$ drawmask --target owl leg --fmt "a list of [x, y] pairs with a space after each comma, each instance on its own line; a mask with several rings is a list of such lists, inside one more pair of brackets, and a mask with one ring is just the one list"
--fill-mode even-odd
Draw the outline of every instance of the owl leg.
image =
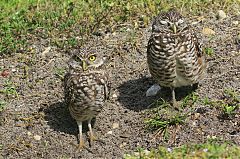
[[172, 92], [172, 94], [173, 106], [176, 107], [177, 105], [176, 99], [175, 96], [175, 89], [173, 88], [171, 88]]
[[91, 119], [89, 120], [88, 121], [88, 128], [90, 133], [89, 137], [90, 135], [90, 145], [92, 145], [94, 140], [98, 139], [93, 135], [93, 132], [91, 122], [92, 119]]
[[80, 149], [84, 148], [84, 142], [82, 132], [82, 121], [77, 121], [78, 126], [79, 130], [79, 142], [78, 149]]
[[88, 126], [90, 134], [90, 145], [92, 145], [94, 140], [98, 139], [94, 136], [91, 124], [91, 120], [93, 120], [91, 119], [89, 120], [88, 121]]

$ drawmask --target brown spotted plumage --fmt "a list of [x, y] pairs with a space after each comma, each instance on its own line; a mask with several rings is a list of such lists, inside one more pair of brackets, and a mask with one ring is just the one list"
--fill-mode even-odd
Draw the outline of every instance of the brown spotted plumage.
[[68, 106], [71, 115], [77, 122], [79, 129], [79, 148], [84, 148], [84, 143], [82, 133], [82, 121], [88, 121], [88, 126], [90, 133], [90, 141], [91, 145], [95, 138], [92, 131], [91, 120], [98, 115], [98, 113], [102, 110], [105, 101], [108, 96], [108, 79], [103, 67], [105, 60], [104, 56], [103, 56], [95, 50], [89, 48], [87, 49], [77, 49], [73, 51], [73, 55], [69, 61], [69, 72], [65, 75], [64, 82], [65, 97], [65, 101]]
[[199, 43], [195, 33], [187, 23], [180, 13], [174, 10], [169, 10], [171, 11], [161, 13], [155, 18], [152, 27], [152, 34], [150, 38], [148, 43], [147, 54], [147, 60], [150, 72], [152, 76], [155, 80], [160, 86], [171, 87], [172, 91], [173, 104], [176, 105], [175, 93], [174, 88], [178, 87], [190, 85], [197, 83], [205, 76], [206, 68], [205, 56], [203, 53], [200, 43]]

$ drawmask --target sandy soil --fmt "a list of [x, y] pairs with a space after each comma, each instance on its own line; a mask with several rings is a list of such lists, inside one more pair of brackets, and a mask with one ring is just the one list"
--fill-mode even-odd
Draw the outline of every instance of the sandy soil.
[[[122, 158], [124, 154], [133, 152], [140, 147], [147, 149], [155, 148], [160, 145], [171, 147], [178, 146], [188, 143], [202, 143], [212, 138], [232, 142], [240, 146], [240, 109], [236, 110], [234, 115], [228, 118], [222, 115], [221, 107], [215, 106], [205, 105], [201, 102], [197, 102], [193, 105], [186, 106], [183, 111], [193, 110], [188, 116], [183, 125], [169, 128], [170, 135], [170, 139], [166, 141], [162, 140], [161, 136], [155, 136], [156, 131], [150, 131], [146, 129], [146, 125], [144, 121], [151, 116], [151, 111], [155, 106], [154, 101], [161, 98], [169, 102], [171, 95], [169, 89], [162, 89], [156, 97], [145, 97], [146, 90], [154, 83], [149, 74], [146, 62], [146, 47], [150, 32], [150, 27], [134, 30], [129, 24], [120, 26], [117, 31], [113, 33], [103, 34], [100, 38], [105, 49], [100, 52], [109, 55], [109, 64], [107, 68], [111, 75], [112, 87], [110, 100], [106, 104], [103, 110], [97, 117], [94, 126], [94, 130], [100, 140], [95, 142], [89, 149], [85, 149], [80, 152], [75, 152], [75, 146], [78, 142], [77, 136], [78, 132], [77, 125], [73, 119], [71, 118], [63, 100], [63, 89], [62, 84], [61, 71], [67, 69], [66, 63], [69, 57], [68, 54], [51, 45], [47, 39], [37, 39], [33, 42], [31, 51], [24, 53], [20, 53], [0, 60], [0, 65], [5, 69], [10, 70], [10, 74], [7, 78], [0, 77], [0, 88], [2, 88], [5, 81], [9, 79], [14, 83], [18, 93], [18, 97], [8, 97], [0, 93], [0, 98], [8, 100], [6, 108], [1, 114], [0, 119], [0, 158], [97, 158]], [[209, 75], [200, 83], [198, 88], [194, 91], [199, 97], [199, 99], [203, 99], [207, 96], [212, 100], [222, 100], [226, 101], [230, 98], [224, 93], [224, 89], [230, 89], [240, 93], [240, 44], [236, 42], [237, 36], [240, 32], [239, 25], [234, 24], [234, 21], [240, 21], [240, 17], [230, 16], [223, 20], [218, 20], [213, 16], [206, 16], [204, 20], [194, 25], [194, 29], [201, 35], [204, 46], [214, 48], [214, 55], [206, 57], [209, 64], [207, 71]], [[204, 27], [210, 28], [215, 31], [215, 35], [211, 38], [201, 33]], [[182, 100], [188, 93], [187, 89], [182, 88], [177, 90], [177, 99]], [[197, 17], [191, 17], [191, 22], [197, 22]], [[87, 133], [85, 133], [85, 139], [87, 139]]]

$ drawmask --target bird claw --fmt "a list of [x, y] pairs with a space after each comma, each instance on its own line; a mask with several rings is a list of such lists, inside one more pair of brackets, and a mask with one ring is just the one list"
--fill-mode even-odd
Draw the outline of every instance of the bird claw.
[[87, 147], [85, 145], [83, 141], [84, 140], [80, 141], [81, 142], [77, 145], [75, 145], [76, 147], [76, 151], [75, 149], [76, 152], [80, 151], [85, 148]]
[[79, 143], [78, 147], [76, 148], [79, 150], [83, 149], [84, 147], [85, 149], [85, 145], [83, 143]]
[[98, 140], [97, 139], [97, 137], [95, 137], [95, 136], [90, 134], [90, 145], [92, 146], [94, 141]]
[[154, 96], [158, 93], [161, 88], [158, 84], [155, 84], [151, 86], [146, 92], [146, 97], [153, 96]]

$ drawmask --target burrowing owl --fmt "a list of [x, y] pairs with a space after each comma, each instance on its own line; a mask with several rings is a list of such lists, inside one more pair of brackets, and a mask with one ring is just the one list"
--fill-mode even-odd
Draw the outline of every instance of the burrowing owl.
[[152, 26], [152, 34], [148, 42], [147, 55], [147, 61], [150, 72], [152, 76], [155, 80], [160, 86], [171, 87], [172, 93], [173, 105], [176, 105], [175, 92], [174, 88], [183, 86], [192, 85], [199, 82], [203, 78], [205, 74], [206, 68], [205, 56], [199, 43], [195, 33], [190, 27], [182, 16], [175, 10], [173, 9], [167, 12], [160, 13], [155, 19]]
[[84, 49], [74, 49], [73, 54], [68, 63], [69, 65], [69, 72], [65, 76], [64, 83], [65, 97], [65, 101], [68, 106], [71, 115], [77, 122], [79, 129], [79, 147], [80, 149], [84, 147], [84, 142], [82, 134], [82, 121], [88, 121], [88, 126], [90, 134], [90, 143], [92, 146], [92, 143], [95, 138], [92, 130], [91, 121], [102, 109], [105, 101], [108, 96], [108, 79], [103, 67], [105, 62], [106, 58], [95, 50], [89, 48]]

